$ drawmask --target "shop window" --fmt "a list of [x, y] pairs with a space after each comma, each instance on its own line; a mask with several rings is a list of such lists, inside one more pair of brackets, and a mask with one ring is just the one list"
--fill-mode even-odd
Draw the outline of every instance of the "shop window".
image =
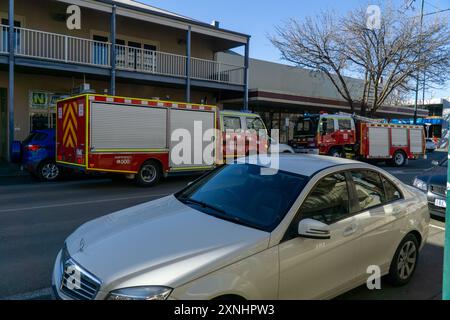
[[45, 113], [37, 113], [35, 114], [31, 114], [30, 117], [30, 126], [31, 124], [30, 129], [31, 131], [36, 130], [48, 129], [50, 126], [50, 115]]

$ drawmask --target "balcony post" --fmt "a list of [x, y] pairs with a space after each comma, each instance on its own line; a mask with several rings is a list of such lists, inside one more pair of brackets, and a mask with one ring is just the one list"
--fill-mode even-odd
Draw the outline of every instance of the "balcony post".
[[186, 102], [190, 103], [191, 101], [191, 50], [191, 26], [189, 26], [187, 31], [186, 38]]
[[9, 29], [9, 74], [8, 97], [8, 118], [7, 141], [7, 157], [10, 162], [12, 162], [12, 147], [14, 139], [14, 92], [15, 94], [14, 85], [14, 68], [15, 60], [14, 62], [15, 52], [15, 43], [14, 20], [14, 0], [9, 0], [9, 11], [8, 15]]
[[244, 104], [243, 109], [246, 113], [249, 109], [249, 54], [250, 38], [248, 38], [247, 43], [245, 44], [245, 48], [244, 69]]
[[112, 7], [111, 19], [111, 23], [110, 27], [111, 27], [110, 33], [111, 33], [110, 41], [111, 45], [110, 52], [110, 63], [111, 69], [110, 90], [110, 94], [112, 95], [116, 95], [116, 10], [117, 8], [115, 4]]

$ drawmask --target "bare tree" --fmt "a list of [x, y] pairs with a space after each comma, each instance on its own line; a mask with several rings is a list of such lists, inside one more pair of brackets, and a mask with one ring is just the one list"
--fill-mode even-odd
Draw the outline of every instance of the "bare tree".
[[[356, 106], [360, 107], [363, 114], [368, 113], [372, 115], [382, 106], [398, 100], [392, 95], [403, 96], [411, 92], [419, 71], [426, 70], [426, 83], [430, 86], [440, 86], [449, 80], [450, 54], [450, 31], [447, 18], [439, 17], [426, 21], [421, 28], [418, 17], [411, 15], [410, 10], [397, 8], [387, 5], [383, 11], [379, 26], [375, 28], [367, 28], [366, 8], [361, 8], [351, 11], [348, 15], [339, 17], [331, 13], [324, 13], [314, 18], [307, 18], [300, 22], [292, 19], [287, 23], [276, 28], [276, 35], [269, 38], [280, 51], [284, 59], [304, 68], [322, 72], [329, 78], [343, 99], [347, 101], [354, 113]], [[350, 75], [361, 80], [359, 89], [352, 90], [349, 84], [354, 81], [344, 75]]]

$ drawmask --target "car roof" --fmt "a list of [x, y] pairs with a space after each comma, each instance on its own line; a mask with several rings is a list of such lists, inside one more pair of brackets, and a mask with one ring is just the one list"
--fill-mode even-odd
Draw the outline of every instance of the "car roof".
[[[356, 165], [360, 165], [361, 163], [357, 161], [346, 159], [326, 156], [299, 154], [274, 154], [271, 156], [279, 156], [279, 163], [278, 169], [281, 170], [310, 177], [316, 173], [331, 167], [353, 164]], [[248, 163], [251, 163], [270, 168], [271, 155], [256, 155], [248, 157]]]

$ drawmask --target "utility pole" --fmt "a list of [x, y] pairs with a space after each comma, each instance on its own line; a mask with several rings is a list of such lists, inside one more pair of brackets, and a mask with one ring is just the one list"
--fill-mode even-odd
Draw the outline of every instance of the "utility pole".
[[[420, 74], [420, 70], [417, 70], [416, 86], [415, 97], [414, 117], [414, 124], [417, 124], [418, 103], [419, 90]], [[420, 32], [422, 33], [423, 22], [424, 12], [424, 0], [422, 0], [421, 6], [420, 23]], [[420, 61], [421, 53], [421, 49], [420, 47], [419, 55], [419, 59]], [[422, 39], [420, 39], [420, 45], [422, 45]], [[421, 37], [423, 36], [421, 35], [420, 35]]]

